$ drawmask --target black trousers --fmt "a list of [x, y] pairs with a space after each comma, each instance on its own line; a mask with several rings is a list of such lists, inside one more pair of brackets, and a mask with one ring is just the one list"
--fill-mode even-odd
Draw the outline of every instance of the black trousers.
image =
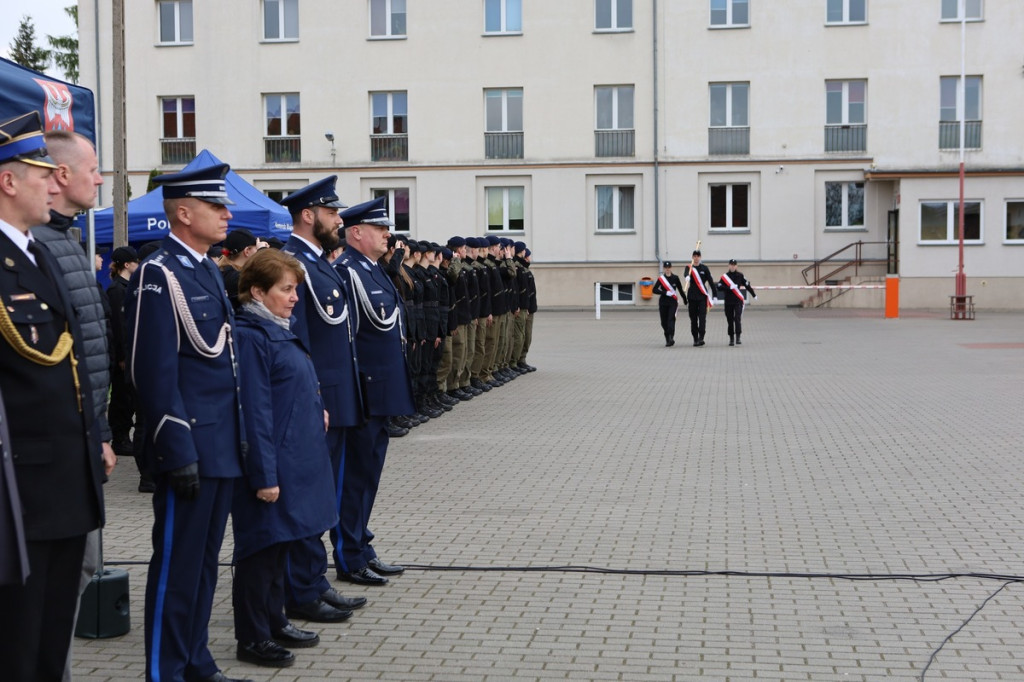
[[736, 304], [727, 304], [725, 306], [725, 315], [728, 327], [728, 334], [731, 338], [734, 334], [738, 335], [742, 333], [741, 321], [743, 310], [743, 305], [738, 303]]
[[86, 537], [82, 535], [66, 539], [47, 541], [30, 541], [26, 542], [31, 574], [24, 585], [0, 586], [0, 659], [4, 662], [3, 679], [18, 682], [61, 681], [73, 632]]
[[688, 301], [688, 312], [691, 324], [691, 333], [695, 341], [703, 340], [706, 328], [707, 306], [707, 299], [701, 298], [698, 300], [691, 296]]
[[134, 425], [137, 399], [127, 381], [124, 370], [116, 363], [112, 363], [111, 370], [111, 391], [108, 409], [108, 420], [115, 445], [119, 446], [130, 442], [129, 434]]
[[678, 308], [678, 302], [674, 299], [663, 295], [659, 300], [659, 310], [661, 323], [666, 339], [670, 340], [674, 338], [675, 330], [676, 312]]
[[289, 623], [284, 613], [285, 601], [284, 581], [285, 577], [285, 559], [290, 543], [277, 543], [236, 561], [232, 586], [232, 602], [234, 615], [235, 637], [239, 642], [248, 643], [262, 642], [272, 638], [272, 633], [282, 629]]

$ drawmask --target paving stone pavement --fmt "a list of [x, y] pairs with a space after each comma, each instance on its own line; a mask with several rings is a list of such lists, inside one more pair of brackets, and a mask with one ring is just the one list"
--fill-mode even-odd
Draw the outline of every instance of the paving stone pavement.
[[[228, 674], [260, 680], [911, 680], [919, 678], [931, 655], [1004, 582], [973, 576], [934, 581], [813, 579], [794, 574], [1024, 574], [1024, 469], [1021, 465], [1020, 413], [1024, 367], [1024, 324], [1019, 313], [980, 313], [976, 321], [950, 321], [939, 311], [886, 320], [874, 311], [805, 311], [751, 307], [746, 314], [743, 346], [728, 348], [721, 314], [710, 315], [707, 347], [691, 347], [680, 318], [680, 344], [665, 349], [655, 311], [605, 311], [600, 322], [587, 312], [540, 312], [530, 362], [540, 368], [392, 441], [372, 525], [381, 557], [412, 566], [383, 590], [337, 584], [343, 594], [368, 596], [370, 604], [341, 626], [319, 626], [322, 646], [297, 652], [296, 667], [275, 672], [236, 662], [230, 606], [230, 568], [223, 567], [210, 631], [212, 651]], [[136, 493], [133, 462], [122, 460], [107, 487], [106, 561], [130, 570], [132, 631], [121, 638], [75, 641], [75, 677], [82, 680], [139, 679], [143, 671], [142, 596], [149, 553], [150, 497]], [[996, 596], [938, 653], [925, 679], [1024, 680], [1024, 584], [1013, 583]], [[748, 572], [778, 575], [671, 575], [671, 571]], [[636, 571], [632, 573], [559, 571], [569, 566]], [[230, 561], [230, 531], [222, 559]]]

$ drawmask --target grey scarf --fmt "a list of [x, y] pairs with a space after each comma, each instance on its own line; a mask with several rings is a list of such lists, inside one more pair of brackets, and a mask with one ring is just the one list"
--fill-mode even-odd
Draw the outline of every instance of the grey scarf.
[[273, 322], [286, 330], [290, 331], [291, 319], [280, 317], [274, 314], [260, 301], [253, 300], [243, 305], [242, 310], [256, 316]]

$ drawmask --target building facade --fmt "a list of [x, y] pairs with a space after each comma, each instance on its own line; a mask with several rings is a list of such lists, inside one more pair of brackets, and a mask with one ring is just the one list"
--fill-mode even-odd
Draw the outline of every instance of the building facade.
[[[502, 234], [529, 243], [545, 305], [591, 305], [597, 281], [605, 303], [640, 303], [638, 279], [656, 274], [659, 259], [686, 260], [698, 239], [712, 269], [735, 257], [755, 284], [800, 285], [859, 255], [869, 263], [834, 274], [834, 280], [879, 281], [888, 270], [900, 274], [903, 306], [947, 307], [957, 264], [960, 128], [965, 127], [965, 271], [978, 307], [1024, 307], [1024, 125], [1024, 75], [1017, 45], [1024, 7], [1018, 0], [661, 0], [349, 0], [343, 3], [326, 0], [155, 0], [125, 4], [127, 156], [133, 195], [143, 194], [150, 170], [176, 170], [205, 147], [274, 198], [327, 174], [338, 173], [340, 195], [350, 204], [386, 193], [399, 228], [417, 239], [441, 241], [452, 235]], [[97, 91], [102, 165], [111, 171], [111, 13], [109, 0], [80, 5], [81, 82]], [[776, 291], [762, 301], [791, 305], [808, 296], [806, 291]], [[965, 31], [966, 59], [961, 61], [961, 30]]]

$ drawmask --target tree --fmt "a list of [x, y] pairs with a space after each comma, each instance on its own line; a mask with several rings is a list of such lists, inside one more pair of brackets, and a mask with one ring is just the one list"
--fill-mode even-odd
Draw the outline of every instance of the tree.
[[35, 29], [31, 18], [26, 15], [21, 18], [17, 34], [10, 45], [10, 59], [18, 64], [37, 71], [44, 71], [50, 64], [50, 54], [48, 50], [35, 45]]
[[64, 8], [65, 13], [73, 19], [75, 26], [75, 33], [67, 36], [53, 36], [47, 35], [47, 39], [52, 49], [50, 53], [56, 66], [62, 71], [66, 80], [77, 84], [79, 77], [79, 62], [77, 30], [78, 26], [78, 5], [73, 5]]

